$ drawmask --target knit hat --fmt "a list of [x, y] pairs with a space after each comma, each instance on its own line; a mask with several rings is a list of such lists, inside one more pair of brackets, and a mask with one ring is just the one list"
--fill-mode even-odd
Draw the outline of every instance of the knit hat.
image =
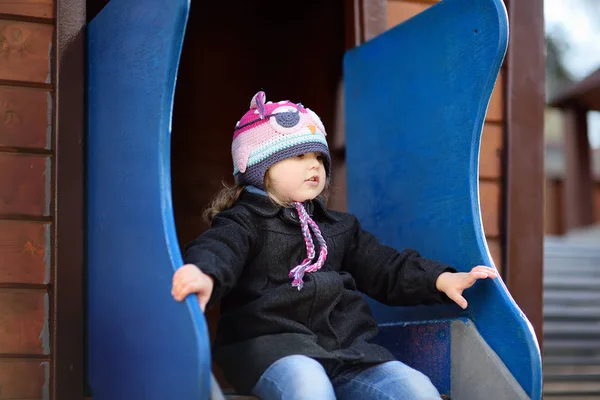
[[[326, 139], [326, 132], [320, 119], [314, 112], [300, 104], [296, 104], [289, 101], [266, 102], [265, 92], [260, 91], [252, 98], [249, 111], [236, 123], [232, 145], [232, 155], [234, 166], [234, 176], [237, 184], [250, 185], [263, 190], [265, 173], [271, 166], [279, 161], [302, 154], [314, 152], [323, 154], [326, 174], [330, 176], [331, 159]], [[328, 252], [327, 245], [318, 226], [307, 212], [302, 203], [294, 202], [293, 204], [297, 211], [307, 252], [306, 258], [289, 272], [289, 276], [292, 281], [292, 286], [300, 290], [303, 286], [303, 276], [307, 273], [318, 271], [324, 264]], [[315, 236], [319, 245], [318, 258], [313, 264], [317, 251], [312, 235]]]
[[261, 91], [252, 97], [249, 109], [238, 122], [235, 128], [232, 145], [232, 155], [234, 166], [234, 175], [236, 183], [243, 185], [251, 185], [264, 190], [264, 179], [266, 171], [274, 164], [279, 161], [306, 153], [315, 152], [323, 154], [326, 173], [329, 178], [331, 161], [326, 138], [325, 128], [317, 114], [299, 103], [293, 103], [289, 101], [267, 102], [265, 93]]

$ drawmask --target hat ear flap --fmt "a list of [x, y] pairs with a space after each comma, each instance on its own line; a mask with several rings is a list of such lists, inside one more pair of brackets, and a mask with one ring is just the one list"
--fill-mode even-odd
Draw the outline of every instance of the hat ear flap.
[[232, 150], [233, 162], [241, 174], [245, 173], [246, 171], [251, 151], [251, 147], [247, 143], [237, 142], [234, 141], [234, 144]]
[[254, 95], [251, 101], [250, 105], [250, 109], [257, 109], [260, 117], [262, 119], [266, 116], [265, 110], [265, 106], [266, 96], [265, 92], [261, 91], [260, 91]]

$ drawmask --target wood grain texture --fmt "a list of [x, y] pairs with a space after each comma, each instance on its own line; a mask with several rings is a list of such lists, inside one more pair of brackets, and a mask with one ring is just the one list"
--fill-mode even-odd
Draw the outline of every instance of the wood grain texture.
[[48, 91], [28, 88], [10, 87], [0, 87], [0, 146], [49, 149], [52, 119], [50, 106], [51, 102], [51, 97]]
[[35, 400], [48, 399], [49, 363], [45, 361], [31, 360], [32, 361], [4, 359], [0, 359], [0, 400]]
[[49, 335], [46, 305], [47, 301], [47, 294], [41, 291], [14, 289], [0, 289], [0, 353], [9, 354], [27, 354], [44, 355], [49, 354]]
[[486, 237], [498, 237], [500, 233], [500, 218], [501, 190], [501, 186], [499, 182], [487, 182], [480, 182], [480, 204], [484, 229]]
[[50, 168], [50, 158], [46, 156], [30, 156], [7, 154], [0, 154], [0, 214], [14, 214], [40, 216], [45, 216], [49, 215], [49, 194], [51, 173]]
[[50, 83], [50, 55], [54, 28], [52, 25], [35, 23], [0, 20], [0, 79], [7, 80], [25, 81], [39, 83]]
[[0, 14], [4, 14], [42, 18], [54, 18], [55, 0], [0, 0]]
[[20, 221], [0, 220], [0, 283], [47, 284], [49, 279], [50, 247], [50, 223]]
[[480, 168], [479, 173], [481, 178], [493, 178], [497, 179], [501, 177], [502, 173], [502, 163], [503, 129], [501, 125], [497, 125], [486, 123], [484, 126], [481, 142], [480, 155]]

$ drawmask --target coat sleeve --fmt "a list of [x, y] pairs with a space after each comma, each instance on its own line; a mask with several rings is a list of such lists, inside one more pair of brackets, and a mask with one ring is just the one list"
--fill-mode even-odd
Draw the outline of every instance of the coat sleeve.
[[252, 222], [252, 218], [242, 211], [227, 210], [215, 216], [209, 229], [196, 239], [186, 246], [183, 257], [185, 264], [194, 264], [205, 273], [211, 275], [214, 280], [214, 288], [208, 306], [212, 305], [228, 294], [235, 285], [239, 278], [257, 237], [256, 228]]
[[388, 246], [382, 245], [375, 236], [360, 228], [359, 222], [355, 219], [353, 235], [349, 247], [346, 252], [342, 268], [351, 274], [355, 279], [358, 290], [387, 305], [400, 305], [405, 306], [426, 304], [445, 303], [452, 302], [446, 295], [436, 289], [435, 283], [439, 275], [444, 272], [457, 272], [452, 267], [420, 256], [418, 252], [410, 249], [406, 249], [400, 252]]

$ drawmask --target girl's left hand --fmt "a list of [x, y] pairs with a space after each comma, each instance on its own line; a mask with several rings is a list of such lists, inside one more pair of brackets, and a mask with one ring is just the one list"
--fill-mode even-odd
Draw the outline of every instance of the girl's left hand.
[[494, 269], [484, 266], [476, 266], [469, 273], [459, 272], [455, 273], [445, 272], [439, 275], [436, 281], [436, 287], [439, 291], [443, 292], [452, 300], [458, 304], [461, 308], [466, 309], [468, 304], [466, 300], [462, 295], [463, 291], [473, 286], [476, 281], [480, 279], [492, 278], [496, 278], [497, 274]]

